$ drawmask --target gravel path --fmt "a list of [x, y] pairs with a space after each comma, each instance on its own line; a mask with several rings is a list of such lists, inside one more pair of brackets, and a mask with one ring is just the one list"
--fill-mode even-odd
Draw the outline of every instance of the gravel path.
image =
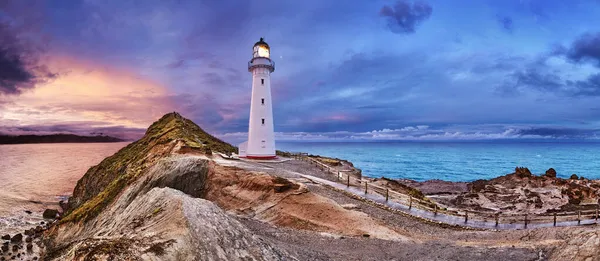
[[[468, 230], [461, 228], [444, 226], [426, 222], [414, 217], [389, 211], [321, 185], [315, 184], [288, 172], [293, 171], [334, 181], [336, 177], [326, 173], [306, 162], [293, 160], [287, 162], [271, 164], [267, 163], [260, 163], [257, 170], [280, 176], [305, 182], [310, 191], [333, 200], [340, 204], [352, 204], [358, 207], [357, 211], [364, 212], [377, 221], [404, 235], [414, 239], [414, 243], [399, 242], [368, 238], [325, 236], [317, 232], [305, 231], [275, 227], [262, 222], [250, 219], [240, 219], [246, 226], [259, 235], [303, 260], [488, 260], [540, 260], [540, 252], [543, 260], [548, 251], [548, 247], [536, 248], [531, 246], [534, 241], [541, 236], [536, 233], [532, 235], [531, 230], [500, 231], [478, 230]], [[273, 167], [265, 170], [265, 166]]]

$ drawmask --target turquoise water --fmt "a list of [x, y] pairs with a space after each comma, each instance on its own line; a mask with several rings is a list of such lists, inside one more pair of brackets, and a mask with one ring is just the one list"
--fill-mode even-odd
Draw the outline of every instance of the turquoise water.
[[573, 174], [596, 179], [600, 179], [600, 143], [535, 142], [483, 142], [457, 143], [443, 142], [439, 143], [431, 142], [418, 143], [414, 142], [277, 142], [277, 149], [287, 151], [304, 152], [346, 159], [352, 162], [357, 167], [363, 170], [363, 175], [371, 177], [406, 178], [420, 181], [432, 179], [440, 179], [450, 181], [471, 181], [479, 179], [487, 179], [511, 173], [517, 165], [527, 167], [535, 174], [541, 174], [551, 167], [555, 169], [560, 177], [566, 178]]

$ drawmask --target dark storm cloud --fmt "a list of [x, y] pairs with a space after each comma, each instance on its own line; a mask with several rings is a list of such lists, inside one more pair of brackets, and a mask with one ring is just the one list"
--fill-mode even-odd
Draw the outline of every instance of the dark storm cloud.
[[503, 30], [509, 33], [512, 33], [514, 30], [514, 24], [512, 18], [511, 18], [507, 16], [499, 16], [498, 19], [498, 21]]
[[381, 8], [380, 15], [387, 18], [389, 27], [392, 32], [402, 34], [407, 34], [414, 33], [417, 26], [430, 17], [432, 13], [432, 7], [428, 4], [424, 2], [419, 2], [411, 3], [407, 1], [401, 0], [396, 2], [393, 6], [386, 5]]
[[587, 33], [581, 36], [574, 41], [569, 48], [563, 49], [566, 57], [575, 62], [591, 62], [600, 68], [600, 32], [592, 34], [593, 33]]
[[0, 94], [19, 94], [24, 90], [33, 88], [36, 84], [44, 82], [55, 77], [39, 60], [40, 56], [39, 49], [31, 43], [24, 40], [15, 29], [11, 28], [8, 24], [0, 21]]

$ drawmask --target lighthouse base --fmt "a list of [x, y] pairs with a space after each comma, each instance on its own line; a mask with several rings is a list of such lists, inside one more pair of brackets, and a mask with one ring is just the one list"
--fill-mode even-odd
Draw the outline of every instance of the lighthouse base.
[[247, 155], [243, 158], [252, 159], [259, 159], [263, 160], [268, 159], [275, 159], [278, 157], [275, 155], [254, 155], [256, 156], [251, 155]]

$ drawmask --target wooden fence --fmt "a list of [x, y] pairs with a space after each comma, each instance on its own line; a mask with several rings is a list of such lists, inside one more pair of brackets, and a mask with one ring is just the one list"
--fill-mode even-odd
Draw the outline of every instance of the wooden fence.
[[543, 224], [556, 226], [561, 223], [570, 222], [574, 224], [581, 225], [582, 221], [586, 220], [589, 225], [590, 222], [598, 223], [599, 208], [597, 204], [595, 209], [569, 211], [557, 213], [531, 214], [504, 214], [500, 212], [489, 212], [441, 208], [433, 201], [421, 199], [383, 187], [368, 183], [368, 181], [361, 178], [353, 177], [351, 174], [336, 170], [329, 166], [304, 154], [299, 155], [293, 155], [295, 159], [309, 162], [313, 165], [333, 175], [337, 175], [337, 182], [345, 185], [349, 188], [351, 187], [358, 188], [366, 194], [378, 194], [385, 198], [385, 201], [392, 201], [404, 205], [410, 210], [414, 208], [430, 212], [434, 217], [440, 214], [457, 217], [464, 218], [464, 223], [477, 222], [485, 222], [494, 224], [498, 226], [502, 224], [521, 224], [525, 229], [529, 226]]

